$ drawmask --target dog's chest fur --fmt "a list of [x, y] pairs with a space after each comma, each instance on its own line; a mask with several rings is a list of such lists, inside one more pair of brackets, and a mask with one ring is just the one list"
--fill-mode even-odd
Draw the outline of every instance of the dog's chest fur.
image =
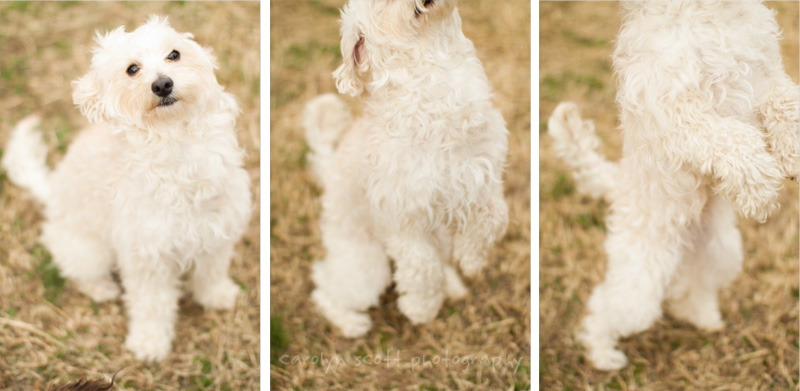
[[176, 141], [161, 141], [128, 149], [123, 145], [116, 185], [111, 187], [119, 190], [112, 199], [112, 207], [118, 218], [129, 221], [138, 219], [143, 231], [137, 234], [152, 236], [155, 244], [163, 251], [173, 251], [183, 257], [192, 258], [192, 254], [214, 248], [219, 243], [240, 235], [248, 216], [248, 208], [241, 207], [249, 204], [248, 176], [241, 167], [242, 153], [236, 146], [233, 135], [221, 136]]
[[367, 156], [367, 196], [376, 213], [418, 218], [422, 216], [434, 224], [463, 222], [472, 207], [487, 200], [490, 181], [499, 181], [506, 151], [505, 130], [501, 115], [487, 106], [482, 110], [473, 110], [477, 107], [437, 107], [428, 111], [420, 110], [404, 113], [400, 107], [396, 113], [375, 113], [367, 118], [379, 118], [377, 122], [383, 124], [382, 128], [366, 126], [372, 130], [366, 138], [369, 145]]

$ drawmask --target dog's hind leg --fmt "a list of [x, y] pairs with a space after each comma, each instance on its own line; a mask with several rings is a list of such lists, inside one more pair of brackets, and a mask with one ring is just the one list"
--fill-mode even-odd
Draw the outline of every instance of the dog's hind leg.
[[687, 321], [699, 328], [707, 330], [717, 330], [723, 326], [718, 303], [718, 290], [731, 283], [740, 271], [743, 258], [741, 236], [735, 224], [736, 220], [735, 212], [729, 202], [716, 194], [707, 203], [700, 228], [694, 235], [694, 249], [681, 264], [668, 291], [667, 309], [670, 314], [679, 319]]
[[[619, 338], [643, 331], [661, 316], [661, 304], [668, 286], [682, 260], [690, 236], [689, 223], [702, 209], [702, 198], [686, 190], [696, 187], [688, 176], [682, 180], [675, 180], [670, 186], [680, 183], [686, 187], [669, 194], [665, 188], [658, 189], [654, 183], [646, 187], [637, 187], [621, 193], [621, 197], [612, 204], [612, 213], [608, 221], [609, 233], [605, 243], [608, 260], [608, 264], [604, 281], [594, 289], [587, 304], [588, 314], [583, 321], [583, 328], [578, 337], [588, 352], [588, 357], [598, 370], [613, 370], [622, 368], [627, 362], [625, 355], [615, 347]], [[651, 176], [651, 172], [644, 170], [626, 175], [629, 184], [641, 183], [643, 177]], [[677, 194], [685, 194], [686, 198], [673, 198]]]
[[[435, 318], [444, 300], [446, 283], [445, 262], [441, 257], [432, 234], [421, 227], [406, 227], [402, 229], [397, 229], [389, 235], [387, 242], [387, 252], [396, 262], [395, 279], [400, 296], [398, 300], [398, 306], [401, 312], [415, 324], [427, 323]], [[422, 217], [410, 221], [424, 221]]]
[[41, 241], [52, 254], [54, 263], [57, 265], [63, 276], [73, 282], [79, 290], [96, 302], [100, 302], [117, 298], [121, 292], [117, 283], [111, 278], [111, 273], [114, 262], [114, 255], [108, 246], [98, 239], [89, 234], [83, 233], [74, 229], [74, 225], [68, 224], [69, 228], [62, 228], [55, 222], [44, 223]]
[[321, 224], [322, 237], [327, 253], [324, 259], [313, 264], [312, 275], [316, 288], [312, 294], [312, 299], [325, 317], [332, 323], [339, 328], [345, 337], [355, 338], [365, 334], [370, 328], [372, 323], [366, 311], [369, 307], [379, 304], [379, 297], [391, 282], [391, 269], [389, 260], [383, 247], [368, 231], [368, 221], [365, 204], [358, 205], [350, 203], [356, 196], [351, 193], [352, 187], [340, 186], [329, 189], [324, 198], [325, 210]]
[[[328, 253], [324, 259], [313, 264], [312, 275], [316, 288], [312, 294], [312, 299], [323, 314], [329, 321], [339, 328], [345, 337], [354, 338], [364, 335], [370, 329], [372, 322], [366, 310], [379, 304], [379, 296], [387, 288], [391, 281], [390, 263], [382, 246], [368, 236], [354, 235], [339, 230], [325, 234], [327, 242], [337, 241], [335, 245], [327, 245]], [[322, 229], [333, 229], [333, 227], [325, 227]]]

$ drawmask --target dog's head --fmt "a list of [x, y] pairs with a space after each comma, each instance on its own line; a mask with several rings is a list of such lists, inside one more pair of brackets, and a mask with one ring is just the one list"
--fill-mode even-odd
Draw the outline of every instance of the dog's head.
[[339, 93], [359, 96], [364, 89], [366, 75], [378, 68], [381, 68], [389, 62], [398, 60], [410, 52], [417, 51], [431, 42], [430, 38], [436, 35], [445, 38], [448, 33], [460, 33], [460, 19], [455, 9], [456, 0], [352, 0], [342, 9], [341, 32], [341, 48], [343, 63], [333, 73]]
[[207, 103], [220, 99], [218, 95], [221, 91], [214, 74], [216, 61], [210, 50], [202, 47], [194, 41], [192, 34], [176, 32], [169, 24], [167, 19], [152, 15], [145, 24], [128, 34], [122, 26], [104, 34], [97, 32], [90, 71], [84, 76], [73, 82], [73, 101], [91, 122], [116, 121], [141, 125], [182, 119], [203, 109]]

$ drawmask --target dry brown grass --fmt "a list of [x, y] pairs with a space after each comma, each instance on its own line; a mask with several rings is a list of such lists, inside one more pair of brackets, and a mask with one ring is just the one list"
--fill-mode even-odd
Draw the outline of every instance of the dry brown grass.
[[[603, 246], [606, 204], [578, 195], [567, 168], [556, 158], [546, 133], [546, 121], [558, 101], [571, 100], [578, 103], [585, 117], [594, 119], [599, 133], [604, 142], [603, 152], [614, 158], [620, 156], [621, 138], [617, 126], [613, 79], [610, 55], [619, 26], [616, 3], [575, 2], [559, 3], [542, 2], [540, 6], [540, 103], [539, 107], [540, 187], [540, 385], [542, 390], [797, 390], [798, 373], [798, 183], [787, 183], [781, 194], [782, 209], [763, 225], [749, 220], [740, 220], [745, 252], [744, 270], [735, 282], [721, 293], [721, 304], [726, 327], [718, 333], [705, 333], [667, 317], [645, 332], [623, 340], [620, 345], [632, 363], [618, 372], [604, 373], [591, 369], [574, 337], [591, 289], [602, 279], [605, 266]], [[778, 11], [778, 22], [784, 30], [782, 45], [784, 63], [793, 80], [798, 81], [798, 4], [794, 2], [770, 2], [766, 5]]]
[[[380, 308], [369, 311], [376, 325], [365, 338], [346, 340], [322, 318], [308, 298], [313, 286], [309, 276], [310, 264], [324, 255], [317, 224], [320, 212], [319, 193], [304, 157], [307, 150], [300, 124], [303, 105], [317, 94], [335, 91], [331, 73], [341, 62], [338, 46], [338, 10], [345, 1], [274, 1], [271, 12], [270, 189], [271, 234], [270, 273], [271, 352], [270, 381], [273, 389], [312, 390], [447, 390], [454, 389], [487, 390], [529, 389], [530, 355], [530, 45], [530, 10], [528, 1], [462, 1], [460, 7], [465, 33], [474, 42], [487, 74], [496, 91], [496, 104], [508, 122], [510, 151], [505, 179], [506, 198], [511, 209], [512, 220], [506, 236], [498, 246], [482, 276], [468, 283], [472, 294], [465, 300], [447, 302], [436, 320], [427, 325], [415, 327], [397, 311], [395, 293], [384, 294]], [[477, 362], [468, 365], [459, 363], [465, 357], [474, 359], [495, 358], [500, 365]], [[431, 365], [413, 364], [424, 357]], [[320, 360], [339, 360], [330, 367]], [[291, 364], [293, 358], [307, 361]]]
[[[231, 275], [244, 289], [234, 311], [205, 311], [189, 299], [182, 301], [173, 351], [162, 363], [146, 364], [137, 361], [122, 347], [127, 328], [126, 317], [120, 301], [96, 304], [61, 279], [46, 252], [37, 243], [41, 220], [40, 208], [22, 191], [11, 184], [2, 173], [0, 195], [0, 390], [44, 390], [54, 383], [75, 380], [82, 375], [92, 378], [109, 376], [124, 366], [117, 378], [118, 388], [145, 390], [254, 390], [259, 388], [260, 363], [259, 352], [259, 208], [257, 202], [247, 234], [237, 247], [238, 255], [233, 260]], [[124, 24], [130, 29], [141, 24], [150, 13], [169, 15], [177, 30], [193, 32], [198, 42], [214, 49], [221, 65], [216, 77], [239, 99], [243, 112], [238, 121], [239, 139], [249, 155], [246, 165], [253, 181], [252, 197], [259, 200], [259, 105], [259, 3], [204, 3], [162, 2], [68, 3], [3, 3], [0, 7], [0, 145], [4, 143], [13, 124], [29, 113], [41, 114], [53, 162], [58, 161], [75, 134], [87, 122], [72, 105], [70, 83], [88, 70], [94, 29], [107, 30]]]

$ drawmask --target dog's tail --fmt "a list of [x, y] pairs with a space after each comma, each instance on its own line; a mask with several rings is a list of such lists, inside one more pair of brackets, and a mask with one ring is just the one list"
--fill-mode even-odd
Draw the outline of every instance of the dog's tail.
[[47, 148], [42, 138], [41, 132], [37, 129], [40, 122], [39, 118], [35, 116], [28, 116], [18, 123], [11, 133], [2, 158], [2, 165], [6, 172], [9, 179], [17, 185], [30, 191], [38, 201], [43, 203], [48, 199], [50, 194], [49, 175], [50, 171], [46, 162]]
[[595, 132], [594, 123], [590, 120], [582, 120], [577, 106], [570, 102], [562, 102], [555, 109], [548, 122], [548, 132], [554, 142], [554, 148], [557, 154], [573, 171], [579, 192], [597, 198], [604, 198], [610, 202], [612, 188], [614, 188], [619, 169], [617, 163], [608, 161], [595, 150], [601, 143]]
[[303, 124], [305, 131], [307, 143], [311, 150], [307, 157], [308, 161], [311, 162], [314, 171], [320, 184], [330, 175], [325, 174], [331, 166], [330, 158], [333, 154], [340, 137], [351, 123], [351, 113], [346, 103], [333, 94], [324, 94], [315, 98], [308, 103], [305, 108]]

